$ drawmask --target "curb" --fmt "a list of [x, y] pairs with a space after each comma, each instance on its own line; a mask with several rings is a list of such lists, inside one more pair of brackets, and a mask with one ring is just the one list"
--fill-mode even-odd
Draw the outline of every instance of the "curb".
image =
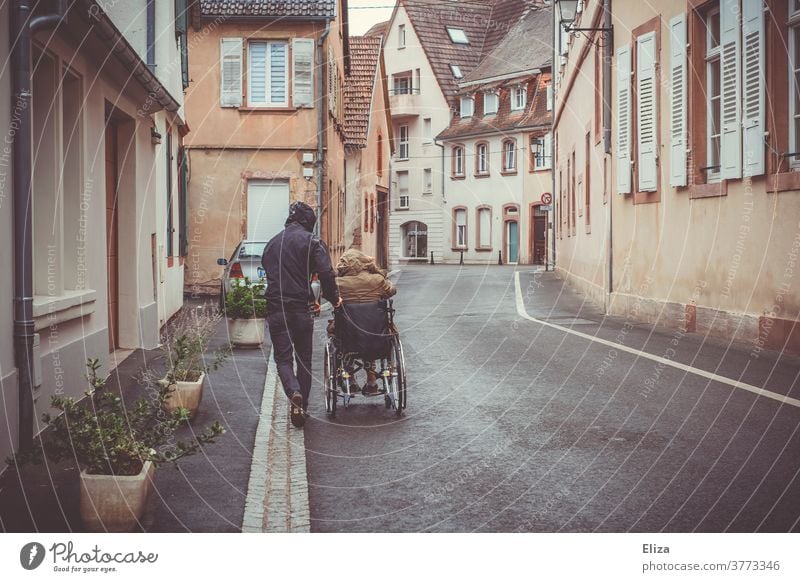
[[290, 426], [288, 404], [279, 381], [274, 360], [270, 359], [266, 376], [259, 423], [257, 430], [246, 500], [242, 531], [248, 533], [277, 532], [310, 532], [310, 515], [304, 432]]

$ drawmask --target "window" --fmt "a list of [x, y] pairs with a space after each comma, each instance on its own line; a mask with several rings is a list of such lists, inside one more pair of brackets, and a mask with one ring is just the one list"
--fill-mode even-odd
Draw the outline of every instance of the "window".
[[462, 96], [460, 102], [460, 114], [461, 118], [468, 118], [473, 116], [474, 112], [474, 98], [470, 96]]
[[423, 174], [423, 193], [429, 194], [432, 193], [432, 186], [433, 182], [432, 177], [432, 168], [425, 168]]
[[458, 28], [446, 27], [449, 36], [451, 41], [456, 44], [469, 44], [469, 40], [464, 30]]
[[248, 104], [252, 106], [288, 106], [288, 43], [276, 41], [253, 41], [248, 44]]
[[476, 174], [485, 175], [489, 173], [489, 159], [488, 144], [483, 142], [476, 145]]
[[591, 164], [591, 142], [592, 136], [590, 131], [585, 137], [585, 161], [584, 182], [585, 204], [585, 224], [588, 233], [591, 222], [591, 193], [590, 186]]
[[711, 182], [720, 180], [721, 160], [721, 82], [720, 11], [716, 9], [707, 14], [706, 21], [706, 44], [705, 51], [706, 73], [707, 116], [706, 123], [707, 140], [706, 147], [706, 181]]
[[399, 125], [399, 148], [398, 153], [399, 159], [404, 160], [409, 159], [409, 125]]
[[553, 107], [553, 90], [551, 81], [546, 81], [546, 111], [552, 111]]
[[397, 177], [399, 201], [399, 208], [409, 208], [408, 174], [408, 171], [397, 172]]
[[477, 235], [478, 249], [487, 249], [491, 248], [491, 207], [486, 206], [482, 207], [479, 207], [477, 211]]
[[456, 79], [462, 79], [463, 75], [459, 65], [454, 64], [450, 64], [450, 68], [453, 75]]
[[495, 114], [498, 110], [498, 106], [499, 100], [497, 92], [485, 92], [484, 95], [484, 115]]
[[406, 258], [427, 258], [427, 236], [428, 232], [427, 225], [421, 222], [413, 221], [402, 226], [405, 255]]
[[[789, 153], [800, 153], [800, 2], [793, 0], [790, 17], [789, 40], [790, 45], [789, 56], [789, 70], [790, 74], [789, 87], [790, 135]], [[792, 169], [800, 169], [800, 154], [789, 157], [790, 164]]]
[[411, 94], [413, 90], [411, 73], [402, 73], [404, 74], [394, 76], [393, 81], [393, 91], [394, 95], [400, 95]]
[[378, 133], [377, 140], [377, 153], [376, 151], [377, 159], [377, 170], [376, 172], [379, 177], [383, 176], [383, 151], [384, 147], [383, 142], [383, 137], [381, 133]]
[[432, 141], [432, 125], [431, 118], [423, 118], [423, 137], [425, 142], [428, 143]]
[[570, 231], [573, 235], [575, 234], [576, 220], [576, 176], [575, 153], [573, 149], [571, 156], [571, 162], [568, 166], [570, 197], [571, 208], [570, 215]]
[[468, 244], [467, 239], [467, 209], [463, 207], [453, 209], [454, 215], [455, 239], [454, 238], [456, 248], [466, 248]]
[[534, 171], [546, 170], [551, 168], [551, 163], [552, 155], [551, 151], [552, 147], [552, 134], [549, 133], [543, 136], [531, 137], [531, 144], [532, 166]]
[[365, 193], [364, 203], [363, 220], [363, 230], [365, 233], [369, 231], [370, 212], [369, 199]]
[[516, 143], [512, 140], [507, 140], [503, 142], [503, 172], [516, 172]]
[[521, 110], [525, 108], [527, 101], [527, 92], [525, 86], [517, 86], [512, 89], [512, 102], [511, 106], [512, 110]]
[[453, 165], [452, 172], [454, 177], [464, 177], [464, 148], [460, 146], [455, 146], [452, 151], [453, 161]]
[[398, 48], [402, 49], [406, 47], [406, 32], [405, 25], [402, 24], [398, 26]]

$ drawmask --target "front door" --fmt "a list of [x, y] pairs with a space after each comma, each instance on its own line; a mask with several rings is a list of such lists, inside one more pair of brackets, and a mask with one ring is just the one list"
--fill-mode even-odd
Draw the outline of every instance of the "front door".
[[533, 264], [538, 265], [544, 265], [546, 261], [546, 237], [547, 213], [540, 210], [541, 205], [537, 205], [532, 208], [533, 240], [532, 254], [533, 260]]
[[388, 193], [379, 189], [377, 192], [378, 197], [377, 220], [377, 244], [376, 257], [379, 265], [384, 269], [388, 269], [388, 258], [387, 254], [388, 244]]
[[507, 221], [507, 255], [507, 264], [514, 264], [518, 263], [518, 248], [519, 244], [518, 229], [518, 221]]
[[119, 269], [118, 220], [117, 187], [118, 183], [117, 144], [118, 131], [116, 126], [110, 119], [105, 131], [106, 219], [107, 249], [107, 266], [108, 322], [109, 347], [112, 352], [119, 346]]
[[288, 213], [290, 195], [288, 181], [250, 180], [247, 185], [247, 240], [267, 242], [283, 229]]

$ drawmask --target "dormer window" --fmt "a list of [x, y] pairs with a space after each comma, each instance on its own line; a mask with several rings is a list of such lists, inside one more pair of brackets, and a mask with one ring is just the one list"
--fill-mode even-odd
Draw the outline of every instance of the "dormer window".
[[498, 96], [496, 92], [491, 91], [484, 93], [484, 115], [489, 115], [497, 113], [499, 104], [499, 100]]
[[511, 96], [511, 106], [512, 110], [520, 110], [524, 109], [527, 103], [527, 93], [526, 88], [523, 84], [512, 89]]
[[446, 29], [451, 41], [455, 44], [469, 44], [468, 37], [463, 29], [457, 28], [447, 27]]
[[458, 79], [462, 79], [464, 75], [463, 74], [459, 66], [459, 65], [454, 64], [450, 64], [450, 67], [454, 78]]
[[473, 116], [474, 112], [474, 98], [471, 96], [462, 96], [460, 102], [460, 114], [461, 118], [468, 118]]

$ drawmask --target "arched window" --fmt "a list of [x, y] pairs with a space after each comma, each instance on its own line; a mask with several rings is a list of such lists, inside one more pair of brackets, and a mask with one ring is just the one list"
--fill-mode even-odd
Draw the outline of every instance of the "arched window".
[[401, 227], [402, 231], [404, 244], [403, 249], [405, 258], [427, 258], [427, 246], [428, 230], [426, 224], [418, 221], [412, 221], [405, 224]]
[[467, 208], [463, 206], [453, 208], [453, 248], [462, 249], [468, 247], [467, 216]]
[[452, 150], [452, 177], [464, 177], [464, 150], [463, 146], [455, 146]]
[[503, 153], [503, 172], [510, 173], [516, 172], [516, 140], [508, 139], [503, 141], [503, 145], [502, 149]]
[[477, 234], [476, 236], [477, 250], [491, 250], [491, 230], [492, 208], [489, 206], [481, 206], [477, 208], [476, 223]]

